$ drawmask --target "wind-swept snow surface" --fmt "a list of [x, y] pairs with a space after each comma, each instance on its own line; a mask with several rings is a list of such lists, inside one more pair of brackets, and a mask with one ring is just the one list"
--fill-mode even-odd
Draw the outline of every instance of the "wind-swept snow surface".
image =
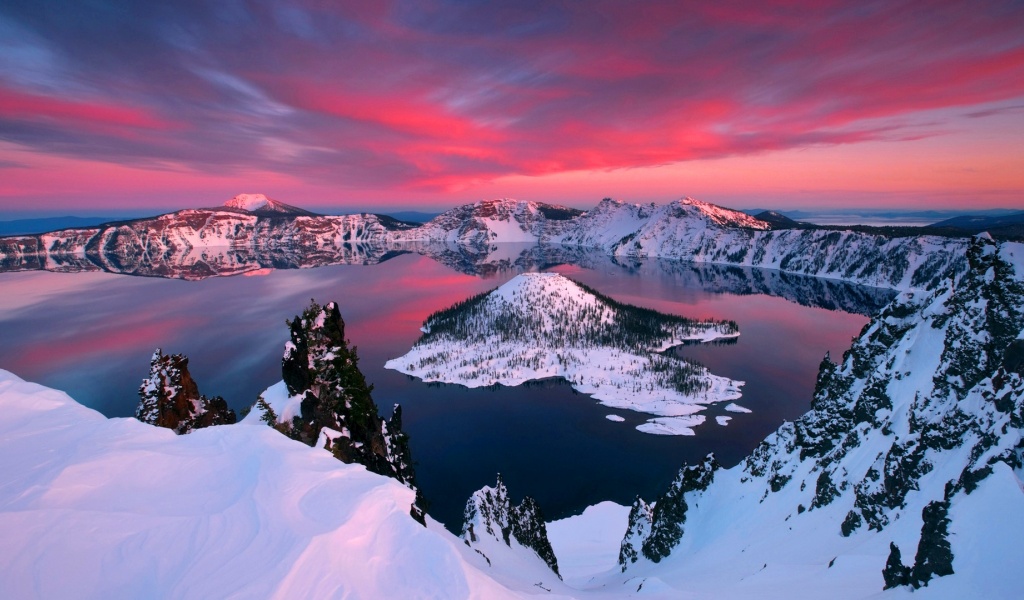
[[0, 596], [7, 598], [334, 598], [513, 597], [513, 593], [484, 574], [487, 564], [433, 520], [425, 528], [408, 516], [414, 492], [393, 479], [369, 473], [363, 466], [343, 464], [327, 453], [289, 439], [261, 423], [204, 428], [184, 436], [131, 419], [109, 419], [74, 402], [63, 393], [23, 381], [7, 371], [0, 371], [0, 531]]
[[564, 378], [577, 390], [591, 395], [606, 406], [658, 415], [636, 428], [647, 433], [667, 435], [694, 435], [692, 428], [703, 423], [705, 417], [696, 414], [710, 404], [739, 398], [741, 382], [714, 375], [701, 365], [657, 353], [688, 341], [705, 341], [738, 336], [736, 323], [692, 320], [617, 303], [555, 272], [521, 274], [492, 292], [471, 299], [428, 317], [423, 328], [425, 335], [406, 355], [386, 362], [386, 367], [430, 381], [439, 381], [477, 387], [498, 384], [510, 386], [551, 377]]

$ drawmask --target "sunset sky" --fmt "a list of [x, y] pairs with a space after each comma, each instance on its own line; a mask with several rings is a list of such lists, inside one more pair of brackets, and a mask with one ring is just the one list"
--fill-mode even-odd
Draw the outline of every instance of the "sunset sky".
[[218, 204], [239, 192], [258, 192], [311, 210], [438, 210], [482, 198], [510, 197], [590, 207], [603, 197], [662, 202], [687, 195], [737, 208], [1024, 208], [1024, 3], [1009, 2], [789, 1], [692, 3], [644, 1], [484, 2], [429, 0], [420, 2], [90, 1], [5, 0], [0, 6], [0, 218], [62, 214], [146, 213]]

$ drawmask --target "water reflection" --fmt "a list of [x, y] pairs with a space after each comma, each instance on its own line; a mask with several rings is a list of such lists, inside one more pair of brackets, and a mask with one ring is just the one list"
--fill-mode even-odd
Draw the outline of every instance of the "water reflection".
[[[277, 268], [301, 263], [261, 258], [245, 264], [248, 277], [209, 277], [187, 282], [166, 266], [147, 272], [155, 277], [121, 277], [95, 265], [75, 274], [32, 271], [0, 274], [0, 367], [34, 381], [68, 391], [75, 399], [110, 416], [131, 415], [153, 348], [189, 355], [191, 371], [204, 392], [224, 396], [236, 410], [251, 403], [259, 392], [280, 379], [281, 353], [288, 334], [283, 322], [313, 299], [338, 301], [379, 406], [402, 402], [422, 487], [433, 503], [431, 515], [457, 527], [465, 498], [500, 471], [515, 493], [537, 497], [549, 517], [559, 518], [606, 498], [628, 504], [636, 494], [653, 496], [686, 460], [694, 461], [713, 450], [726, 465], [737, 462], [785, 419], [793, 419], [808, 409], [818, 362], [827, 350], [839, 355], [867, 319], [863, 316], [887, 298], [886, 292], [777, 273], [660, 261], [620, 262], [600, 254], [532, 246], [498, 248], [472, 257], [449, 248], [376, 255], [374, 267], [339, 265], [311, 269]], [[551, 270], [566, 273], [616, 300], [692, 317], [737, 320], [743, 334], [736, 345], [679, 349], [721, 375], [746, 382], [743, 404], [755, 412], [737, 416], [724, 428], [710, 417], [693, 438], [649, 436], [634, 430], [644, 416], [602, 407], [563, 384], [547, 382], [540, 386], [469, 390], [455, 386], [432, 387], [383, 368], [385, 362], [404, 353], [420, 335], [419, 326], [431, 312], [497, 286], [523, 270]], [[613, 412], [626, 420], [615, 424], [604, 417]]]
[[345, 243], [339, 248], [272, 248], [258, 254], [247, 248], [214, 247], [201, 250], [192, 249], [156, 255], [142, 252], [87, 252], [83, 254], [63, 254], [6, 256], [0, 263], [0, 273], [43, 270], [64, 273], [105, 272], [126, 275], [192, 280], [239, 275], [265, 275], [269, 270], [298, 269], [342, 265], [376, 265], [405, 254], [425, 256], [457, 272], [484, 278], [493, 278], [525, 271], [545, 270], [561, 263], [593, 270], [605, 270], [613, 266], [643, 277], [673, 275], [680, 286], [716, 293], [773, 295], [804, 305], [865, 315], [872, 315], [892, 299], [894, 293], [890, 290], [860, 286], [837, 280], [824, 279], [767, 269], [654, 259], [639, 259], [615, 257], [594, 249], [532, 244], [497, 244], [482, 248], [440, 244], [404, 244], [385, 246]]

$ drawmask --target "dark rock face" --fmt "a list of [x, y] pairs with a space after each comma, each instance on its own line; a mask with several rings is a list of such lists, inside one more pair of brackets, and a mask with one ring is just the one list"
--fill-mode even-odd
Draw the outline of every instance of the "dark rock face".
[[627, 531], [620, 545], [618, 563], [624, 573], [629, 564], [637, 562], [643, 543], [650, 534], [653, 516], [653, 512], [651, 506], [638, 496], [637, 496], [631, 508], [628, 520]]
[[885, 583], [884, 589], [910, 584], [911, 569], [903, 564], [900, 550], [894, 543], [890, 542], [890, 553], [883, 571], [883, 576]]
[[321, 441], [341, 462], [362, 464], [373, 472], [395, 478], [413, 488], [415, 478], [408, 438], [401, 428], [402, 412], [397, 405], [391, 420], [382, 419], [371, 395], [372, 389], [359, 369], [356, 349], [349, 346], [345, 336], [345, 326], [337, 304], [332, 302], [320, 307], [314, 300], [302, 314], [289, 321], [290, 337], [282, 363], [283, 378], [291, 396], [302, 396], [301, 413], [289, 425], [289, 435], [310, 445]]
[[467, 502], [461, 536], [469, 546], [476, 544], [483, 535], [503, 542], [510, 547], [514, 538], [519, 544], [534, 551], [552, 570], [560, 578], [556, 557], [547, 535], [545, 520], [540, 507], [534, 499], [528, 496], [517, 506], [511, 504], [506, 486], [499, 473], [495, 487], [485, 487], [475, 492]]
[[171, 429], [181, 435], [196, 429], [210, 426], [236, 423], [236, 416], [224, 399], [218, 396], [211, 398], [199, 394], [197, 385], [188, 371], [188, 358], [180, 354], [165, 355], [158, 348], [152, 357], [149, 377], [143, 381], [139, 391], [141, 400], [136, 412], [136, 418], [143, 422]]
[[653, 509], [640, 498], [636, 499], [631, 510], [626, 534], [620, 546], [619, 564], [623, 571], [639, 559], [638, 553], [656, 564], [669, 555], [671, 551], [682, 539], [688, 506], [686, 496], [690, 495], [692, 501], [696, 495], [706, 490], [714, 480], [714, 473], [720, 467], [713, 454], [709, 454], [701, 463], [691, 466], [684, 465], [666, 492], [657, 498]]
[[911, 583], [918, 588], [924, 585], [934, 576], [944, 576], [953, 574], [952, 562], [953, 558], [950, 544], [947, 538], [948, 532], [950, 501], [947, 499], [942, 501], [934, 501], [928, 504], [922, 511], [923, 522], [920, 540], [915, 558], [915, 562], [911, 572]]

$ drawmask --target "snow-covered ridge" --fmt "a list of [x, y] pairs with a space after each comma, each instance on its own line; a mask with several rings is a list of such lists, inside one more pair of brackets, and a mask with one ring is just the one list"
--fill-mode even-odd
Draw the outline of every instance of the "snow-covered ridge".
[[[689, 262], [758, 267], [896, 290], [931, 289], [945, 278], [963, 273], [967, 240], [960, 238], [917, 237], [893, 238], [850, 231], [800, 230], [771, 230], [768, 223], [738, 212], [688, 198], [663, 205], [634, 205], [607, 199], [585, 213], [566, 207], [507, 199], [482, 201], [454, 208], [424, 225], [414, 226], [376, 215], [318, 216], [288, 206], [288, 213], [268, 211], [267, 205], [253, 212], [236, 208], [185, 210], [155, 218], [109, 224], [96, 228], [70, 229], [39, 235], [0, 238], [0, 271], [42, 269], [58, 271], [100, 269], [115, 272], [161, 275], [167, 270], [153, 262], [199, 265], [210, 254], [214, 263], [254, 263], [251, 257], [278, 254], [299, 255], [296, 260], [273, 263], [328, 264], [357, 260], [353, 248], [360, 245], [376, 256], [411, 245], [455, 245], [464, 253], [481, 256], [507, 244], [538, 244], [551, 248], [586, 249], [623, 257], [657, 257]], [[205, 269], [197, 265], [190, 277], [222, 271], [226, 274], [247, 270], [242, 264], [223, 269], [217, 264]], [[256, 207], [263, 199], [248, 198], [238, 204]]]
[[449, 210], [420, 227], [397, 233], [392, 237], [397, 241], [446, 242], [478, 247], [502, 243], [535, 243], [568, 226], [582, 211], [562, 206], [504, 198], [492, 200], [483, 200]]
[[767, 223], [754, 219], [760, 226], [744, 223], [742, 213], [724, 224], [718, 222], [734, 211], [691, 200], [678, 201], [665, 205], [632, 205], [605, 199], [594, 209], [577, 219], [562, 234], [548, 238], [553, 243], [599, 249], [617, 256], [642, 258], [657, 257], [693, 262], [759, 267], [800, 274], [844, 280], [858, 284], [897, 290], [930, 289], [946, 278], [963, 272], [968, 241], [961, 238], [942, 238], [929, 236], [893, 238], [851, 231], [799, 230], [770, 230]]
[[741, 465], [724, 471], [707, 465], [686, 469], [653, 508], [639, 499], [632, 509], [620, 559], [624, 571], [638, 579], [656, 577], [667, 586], [685, 585], [691, 594], [727, 597], [768, 584], [778, 590], [798, 589], [809, 597], [833, 596], [838, 588], [851, 597], [872, 596], [886, 587], [926, 586], [918, 592], [939, 597], [1016, 597], [1020, 589], [1004, 566], [1022, 564], [1018, 541], [1024, 533], [1024, 295], [1024, 246], [976, 239], [968, 251], [969, 270], [956, 281], [949, 280], [933, 292], [906, 292], [872, 319], [839, 363], [824, 358], [810, 413], [772, 433]]
[[494, 581], [487, 562], [431, 518], [424, 527], [408, 516], [414, 492], [396, 481], [338, 461], [328, 453], [291, 440], [263, 424], [208, 427], [184, 436], [128, 418], [109, 419], [72, 401], [66, 394], [24, 381], [0, 369], [0, 470], [5, 476], [0, 491], [0, 521], [5, 541], [0, 547], [0, 578], [5, 598], [125, 598], [150, 596], [204, 598], [247, 597], [313, 598], [328, 597], [377, 598], [461, 597], [514, 598], [522, 594]]
[[739, 398], [742, 383], [712, 374], [699, 364], [657, 353], [688, 341], [707, 341], [738, 336], [738, 328], [731, 322], [692, 320], [617, 303], [557, 273], [528, 273], [517, 276], [495, 290], [429, 316], [423, 326], [424, 335], [405, 356], [389, 360], [385, 366], [422, 379], [477, 387], [498, 384], [513, 386], [532, 380], [557, 377], [565, 379], [577, 390], [591, 395], [603, 405], [657, 415], [637, 428], [648, 433], [690, 436], [705, 419], [700, 413], [707, 405]]

